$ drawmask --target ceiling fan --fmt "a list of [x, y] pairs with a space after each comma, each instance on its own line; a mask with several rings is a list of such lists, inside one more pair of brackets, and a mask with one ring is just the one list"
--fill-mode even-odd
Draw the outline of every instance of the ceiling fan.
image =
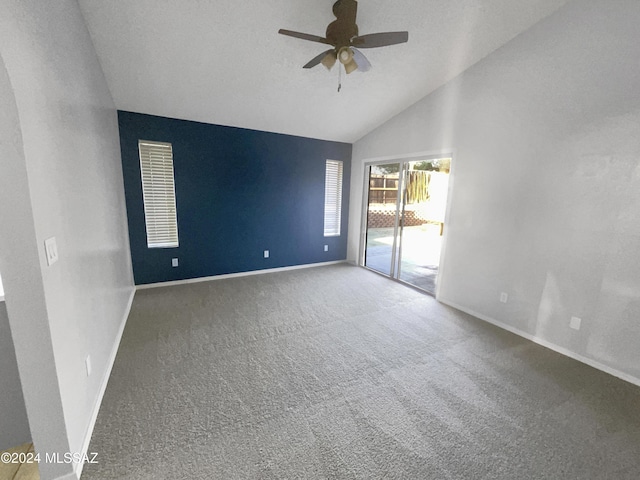
[[323, 52], [305, 64], [303, 68], [312, 68], [321, 63], [330, 70], [338, 60], [344, 67], [347, 75], [356, 70], [366, 72], [371, 68], [371, 64], [359, 48], [376, 48], [408, 42], [408, 31], [377, 33], [360, 36], [356, 22], [357, 0], [337, 0], [333, 6], [333, 12], [337, 19], [328, 25], [325, 37], [302, 33], [283, 29], [278, 30], [280, 34], [332, 46], [332, 48]]

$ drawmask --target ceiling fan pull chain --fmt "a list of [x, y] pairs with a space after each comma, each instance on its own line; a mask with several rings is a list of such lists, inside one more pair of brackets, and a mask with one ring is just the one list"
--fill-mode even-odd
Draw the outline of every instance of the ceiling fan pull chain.
[[341, 82], [342, 72], [342, 66], [339, 62], [338, 67], [339, 76], [338, 89], [338, 94], [341, 90], [342, 86]]

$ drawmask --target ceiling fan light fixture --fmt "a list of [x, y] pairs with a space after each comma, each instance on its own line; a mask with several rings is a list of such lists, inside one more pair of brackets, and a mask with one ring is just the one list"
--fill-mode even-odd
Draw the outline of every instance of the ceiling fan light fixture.
[[339, 49], [338, 54], [338, 58], [342, 64], [346, 66], [348, 64], [352, 62], [353, 58], [353, 52], [350, 48], [346, 47], [343, 47]]
[[353, 60], [352, 61], [344, 65], [345, 70], [347, 74], [349, 74], [358, 69], [358, 67], [357, 63]]
[[358, 65], [354, 58], [354, 53], [352, 49], [348, 47], [343, 47], [338, 50], [338, 59], [344, 66], [346, 73], [349, 74], [358, 69]]
[[331, 70], [332, 68], [335, 64], [337, 60], [337, 56], [335, 52], [328, 52], [323, 58], [321, 62], [328, 70]]

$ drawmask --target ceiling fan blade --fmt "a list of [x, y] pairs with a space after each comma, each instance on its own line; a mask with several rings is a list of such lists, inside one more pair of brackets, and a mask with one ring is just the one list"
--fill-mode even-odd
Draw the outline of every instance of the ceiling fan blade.
[[401, 32], [390, 32], [371, 34], [356, 37], [351, 40], [351, 45], [360, 48], [374, 48], [404, 43], [408, 42], [408, 32], [403, 31]]
[[302, 67], [307, 69], [312, 68], [316, 66], [322, 62], [324, 65], [324, 59], [331, 53], [335, 51], [331, 49], [321, 53], [306, 64]]
[[370, 63], [363, 53], [356, 49], [352, 47], [353, 54], [353, 58], [357, 65], [359, 71], [363, 72], [367, 72], [372, 68]]
[[314, 35], [297, 32], [283, 29], [280, 29], [278, 33], [284, 35], [314, 42], [326, 44], [330, 44], [329, 43], [326, 38]]
[[335, 64], [337, 60], [337, 55], [334, 49], [329, 51], [325, 53], [327, 53], [324, 58], [323, 58], [321, 63], [329, 70], [333, 69], [332, 68]]

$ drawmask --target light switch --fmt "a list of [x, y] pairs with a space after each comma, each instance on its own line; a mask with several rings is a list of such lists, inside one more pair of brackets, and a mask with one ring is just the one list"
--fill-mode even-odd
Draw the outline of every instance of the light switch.
[[570, 322], [570, 328], [571, 328], [575, 330], [579, 330], [581, 326], [581, 319], [578, 317], [571, 317]]
[[47, 261], [47, 265], [50, 266], [58, 261], [58, 257], [57, 246], [55, 236], [45, 240], [45, 249]]
[[178, 258], [172, 258], [172, 267], [177, 267], [179, 266], [179, 262]]

